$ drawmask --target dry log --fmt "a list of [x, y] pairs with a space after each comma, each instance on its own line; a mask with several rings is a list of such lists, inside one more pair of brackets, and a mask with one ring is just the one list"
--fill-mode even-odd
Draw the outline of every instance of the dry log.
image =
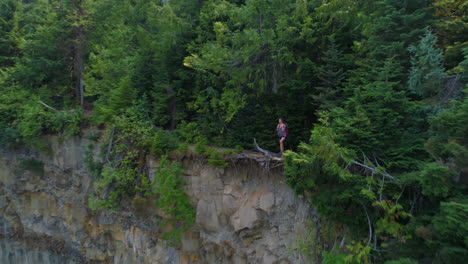
[[283, 166], [282, 157], [278, 154], [271, 152], [260, 147], [256, 141], [256, 139], [254, 139], [254, 147], [257, 152], [249, 151], [245, 151], [231, 158], [231, 161], [242, 159], [254, 160], [257, 162], [266, 170], [272, 169], [278, 167]]

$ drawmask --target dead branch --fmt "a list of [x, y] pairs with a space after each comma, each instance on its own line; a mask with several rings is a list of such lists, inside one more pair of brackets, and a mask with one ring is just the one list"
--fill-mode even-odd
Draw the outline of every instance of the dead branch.
[[106, 160], [109, 164], [110, 162], [109, 158], [112, 147], [115, 130], [115, 126], [112, 130], [112, 132], [108, 148], [106, 155]]
[[[352, 162], [351, 160], [351, 163], [362, 167], [371, 171], [374, 172], [378, 169], [377, 168], [368, 166], [366, 165], [353, 160]], [[383, 171], [382, 174], [383, 176], [393, 180], [397, 180], [398, 179], [394, 177], [389, 174], [385, 171]]]
[[382, 176], [382, 181], [381, 185], [380, 194], [379, 201], [382, 201], [383, 190], [385, 181], [385, 178], [383, 174]]
[[341, 249], [344, 245], [345, 241], [345, 236], [343, 236], [342, 240], [341, 240], [339, 248]]
[[367, 217], [369, 228], [369, 237], [367, 245], [368, 246], [370, 245], [372, 238], [372, 229], [371, 222], [369, 216], [367, 212], [367, 210], [365, 206], [361, 204], [364, 209], [365, 213]]
[[395, 205], [398, 205], [399, 200], [403, 194], [405, 189], [406, 185], [404, 185], [401, 192], [396, 200]]
[[235, 163], [233, 162], [236, 160], [245, 159], [250, 160], [254, 160], [257, 162], [267, 171], [271, 169], [283, 166], [282, 160], [281, 156], [277, 154], [264, 149], [260, 147], [256, 141], [256, 139], [254, 139], [254, 147], [257, 152], [248, 152], [246, 151], [237, 155], [233, 157], [231, 157], [231, 162]]
[[49, 106], [43, 102], [42, 101], [38, 101], [39, 103], [52, 110], [58, 112], [58, 110], [54, 108]]
[[256, 150], [264, 154], [265, 156], [266, 157], [271, 158], [271, 159], [280, 161], [281, 159], [280, 155], [277, 154], [261, 148], [256, 141], [255, 137], [254, 140], [254, 145]]

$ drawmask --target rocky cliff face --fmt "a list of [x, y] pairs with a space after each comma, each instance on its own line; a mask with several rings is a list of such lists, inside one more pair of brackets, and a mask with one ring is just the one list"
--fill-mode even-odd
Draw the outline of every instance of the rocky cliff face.
[[[306, 202], [296, 196], [285, 183], [281, 170], [266, 172], [253, 161], [243, 160], [224, 169], [210, 167], [202, 159], [189, 155], [178, 158], [185, 171], [186, 190], [196, 210], [196, 223], [184, 235], [180, 244], [173, 246], [160, 238], [163, 230], [153, 219], [157, 211], [151, 203], [140, 205], [137, 211], [130, 201], [123, 202], [123, 210], [116, 214], [93, 212], [88, 208], [88, 198], [93, 178], [87, 173], [83, 161], [85, 147], [92, 142], [82, 138], [74, 138], [61, 143], [54, 137], [48, 137], [51, 153], [35, 153], [25, 150], [0, 153], [0, 234], [11, 239], [19, 239], [43, 247], [47, 247], [82, 262], [105, 263], [304, 263], [294, 246], [305, 235], [310, 221], [315, 219], [314, 211]], [[25, 169], [21, 162], [32, 158], [43, 161], [44, 171]], [[157, 157], [147, 157], [146, 164], [152, 176], [159, 163]]]

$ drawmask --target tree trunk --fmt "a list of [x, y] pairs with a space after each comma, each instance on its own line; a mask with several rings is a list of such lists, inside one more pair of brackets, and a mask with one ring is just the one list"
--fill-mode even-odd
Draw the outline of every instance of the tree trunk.
[[175, 92], [169, 84], [166, 86], [166, 90], [167, 94], [170, 98], [168, 104], [168, 110], [170, 118], [169, 127], [170, 130], [174, 130], [176, 126], [176, 99]]
[[[84, 49], [86, 42], [85, 34], [84, 30], [84, 26], [82, 24], [73, 30], [73, 36], [74, 42], [73, 47], [74, 51], [73, 62], [73, 72], [75, 83], [75, 94], [80, 103], [80, 105], [83, 109], [84, 101], [84, 87], [83, 83], [84, 53]], [[82, 0], [75, 0], [74, 6], [76, 14], [77, 14], [78, 20], [82, 19], [85, 15], [84, 11], [82, 7]]]

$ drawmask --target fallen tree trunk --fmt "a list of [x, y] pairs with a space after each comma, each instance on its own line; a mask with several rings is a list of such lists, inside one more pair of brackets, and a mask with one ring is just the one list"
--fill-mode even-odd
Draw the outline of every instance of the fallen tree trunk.
[[270, 158], [274, 160], [278, 160], [278, 161], [282, 160], [280, 154], [274, 153], [267, 150], [262, 149], [258, 144], [256, 141], [255, 137], [254, 139], [254, 145], [256, 150], [264, 154], [266, 158], [267, 157]]
[[282, 158], [279, 154], [271, 152], [260, 147], [256, 141], [256, 139], [254, 139], [254, 147], [257, 152], [251, 152], [245, 151], [231, 158], [232, 161], [241, 159], [245, 159], [254, 160], [257, 162], [266, 170], [272, 169], [278, 167], [283, 166]]

